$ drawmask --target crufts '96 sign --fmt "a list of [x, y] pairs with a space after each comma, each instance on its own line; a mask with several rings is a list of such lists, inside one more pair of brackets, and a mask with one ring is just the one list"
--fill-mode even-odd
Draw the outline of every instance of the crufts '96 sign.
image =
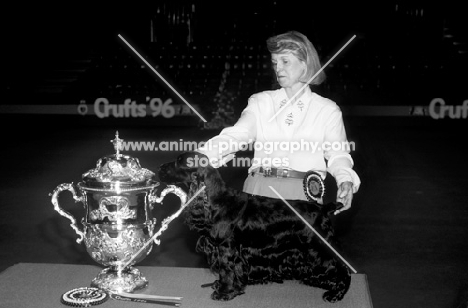
[[146, 97], [146, 103], [137, 103], [136, 101], [129, 98], [125, 99], [122, 104], [111, 104], [108, 98], [101, 97], [94, 100], [91, 113], [85, 100], [81, 100], [77, 108], [77, 112], [82, 115], [93, 114], [100, 118], [106, 118], [110, 117], [121, 118], [156, 117], [161, 116], [165, 118], [171, 118], [175, 116], [190, 116], [194, 114], [190, 107], [184, 104], [173, 104], [171, 97], [163, 101], [161, 98], [154, 98]]

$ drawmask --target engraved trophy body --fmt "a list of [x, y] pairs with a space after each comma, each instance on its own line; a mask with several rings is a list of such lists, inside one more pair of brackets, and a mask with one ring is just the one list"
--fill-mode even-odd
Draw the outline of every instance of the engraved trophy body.
[[[147, 169], [141, 167], [137, 158], [121, 154], [120, 150], [123, 140], [118, 138], [118, 131], [113, 142], [116, 154], [105, 156], [98, 160], [96, 167], [82, 174], [82, 181], [77, 184], [67, 183], [58, 185], [50, 195], [54, 208], [58, 213], [71, 221], [70, 225], [78, 235], [77, 243], [84, 242], [87, 251], [94, 261], [106, 267], [92, 280], [91, 286], [111, 291], [122, 292], [132, 292], [146, 287], [148, 283], [147, 279], [133, 265], [144, 259], [151, 252], [153, 240], [158, 245], [160, 241], [155, 237], [167, 228], [159, 230], [158, 234], [154, 234], [156, 221], [152, 214], [154, 203], [160, 203], [168, 193], [175, 193], [181, 200], [181, 207], [186, 203], [186, 195], [180, 188], [170, 185], [161, 192], [160, 197], [156, 196], [156, 189], [160, 184], [153, 179], [154, 173]], [[82, 222], [82, 231], [78, 226], [75, 218], [69, 213], [61, 208], [58, 201], [59, 194], [65, 190], [70, 191], [75, 201], [83, 204], [85, 212]]]

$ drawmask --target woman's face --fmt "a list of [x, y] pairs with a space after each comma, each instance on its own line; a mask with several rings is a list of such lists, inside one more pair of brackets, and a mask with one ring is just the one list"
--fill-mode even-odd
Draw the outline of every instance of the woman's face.
[[295, 55], [290, 52], [283, 52], [285, 53], [272, 54], [272, 63], [274, 71], [275, 71], [277, 80], [280, 86], [284, 88], [292, 88], [297, 85], [301, 85], [299, 79], [302, 77], [306, 70], [306, 63], [298, 59]]

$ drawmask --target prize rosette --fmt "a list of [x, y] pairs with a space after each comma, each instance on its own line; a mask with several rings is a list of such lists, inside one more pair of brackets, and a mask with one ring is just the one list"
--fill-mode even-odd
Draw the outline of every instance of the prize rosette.
[[106, 292], [98, 288], [90, 287], [83, 287], [79, 288], [73, 289], [64, 293], [61, 298], [61, 302], [66, 305], [74, 307], [89, 307], [101, 304], [108, 300], [109, 296]]
[[323, 180], [319, 173], [312, 171], [308, 171], [305, 176], [303, 180], [303, 184], [304, 192], [308, 200], [312, 202], [317, 202], [322, 199], [325, 193], [325, 185]]

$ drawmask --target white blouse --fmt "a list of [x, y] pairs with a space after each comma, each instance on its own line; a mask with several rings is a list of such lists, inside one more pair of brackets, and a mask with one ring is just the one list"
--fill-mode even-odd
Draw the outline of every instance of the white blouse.
[[353, 182], [353, 192], [357, 191], [360, 185], [360, 178], [352, 168], [354, 163], [350, 154], [351, 149], [347, 139], [341, 111], [336, 103], [313, 92], [307, 86], [303, 95], [294, 102], [287, 104], [288, 98], [284, 89], [260, 92], [251, 96], [248, 101], [248, 105], [243, 111], [238, 121], [234, 126], [223, 129], [221, 133], [206, 142], [198, 151], [208, 156], [212, 165], [219, 167], [221, 162], [226, 162], [234, 157], [233, 153], [248, 145], [254, 149], [254, 158], [250, 165], [249, 172], [261, 166], [268, 167], [287, 168], [304, 172], [311, 170], [318, 171], [325, 175], [327, 171], [335, 177], [338, 185], [346, 181]]

